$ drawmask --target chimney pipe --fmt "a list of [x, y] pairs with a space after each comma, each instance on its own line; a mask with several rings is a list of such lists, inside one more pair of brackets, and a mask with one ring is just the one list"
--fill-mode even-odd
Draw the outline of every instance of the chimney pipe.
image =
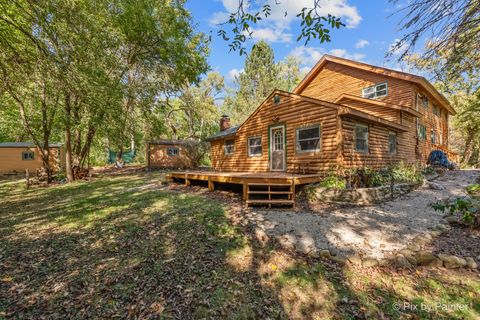
[[230, 119], [228, 115], [222, 115], [221, 119], [220, 120], [220, 131], [224, 131], [230, 128], [231, 127], [230, 123]]

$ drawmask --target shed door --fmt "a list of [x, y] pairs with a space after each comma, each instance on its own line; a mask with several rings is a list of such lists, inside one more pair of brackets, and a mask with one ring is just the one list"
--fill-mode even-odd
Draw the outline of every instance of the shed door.
[[270, 128], [270, 169], [273, 171], [285, 171], [285, 130], [284, 126], [279, 126]]

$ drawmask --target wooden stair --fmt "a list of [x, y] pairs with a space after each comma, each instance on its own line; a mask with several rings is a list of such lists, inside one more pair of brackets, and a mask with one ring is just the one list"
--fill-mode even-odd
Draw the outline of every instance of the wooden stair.
[[271, 183], [265, 182], [267, 183], [247, 183], [244, 189], [245, 195], [245, 203], [247, 207], [250, 205], [268, 205], [270, 209], [272, 205], [288, 205], [295, 206], [295, 187], [293, 183], [289, 184]]

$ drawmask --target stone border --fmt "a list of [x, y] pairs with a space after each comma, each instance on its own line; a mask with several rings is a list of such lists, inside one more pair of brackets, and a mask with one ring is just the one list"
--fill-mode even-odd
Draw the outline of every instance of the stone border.
[[[340, 256], [331, 250], [325, 249], [320, 250], [316, 248], [314, 244], [305, 246], [305, 244], [295, 244], [295, 240], [293, 236], [289, 234], [278, 236], [275, 239], [281, 247], [288, 250], [297, 252], [315, 258], [323, 258], [332, 260], [340, 264], [344, 264], [349, 263], [353, 265], [360, 265], [365, 267], [382, 266], [390, 265], [399, 268], [414, 268], [418, 266], [438, 268], [443, 267], [448, 269], [461, 268], [465, 268], [474, 270], [479, 267], [472, 257], [461, 257], [453, 255], [441, 254], [433, 254], [432, 252], [421, 250], [421, 246], [429, 242], [443, 233], [451, 229], [450, 223], [455, 223], [451, 218], [449, 221], [443, 220], [432, 230], [422, 235], [415, 237], [407, 248], [392, 254], [392, 257], [379, 259], [371, 257], [364, 257], [359, 255], [345, 256]], [[271, 239], [263, 229], [255, 226], [254, 233], [254, 237], [259, 241], [262, 246], [266, 245]]]
[[424, 183], [399, 183], [392, 186], [384, 186], [369, 188], [343, 189], [333, 189], [321, 187], [313, 187], [316, 201], [320, 201], [330, 203], [347, 203], [361, 205], [368, 205], [385, 202], [399, 197], [410, 192]]

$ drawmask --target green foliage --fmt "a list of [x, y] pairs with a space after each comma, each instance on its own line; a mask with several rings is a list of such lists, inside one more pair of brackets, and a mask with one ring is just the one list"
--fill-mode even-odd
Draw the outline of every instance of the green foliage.
[[329, 189], [346, 189], [346, 182], [344, 178], [340, 176], [336, 175], [332, 173], [332, 174], [329, 175], [319, 183], [318, 184], [319, 187], [321, 187]]
[[472, 195], [476, 195], [480, 194], [480, 184], [473, 184], [466, 187], [467, 194], [468, 193]]
[[357, 168], [352, 170], [349, 170], [346, 175], [349, 186], [353, 188], [372, 187], [376, 187], [385, 185], [389, 185], [392, 183], [420, 183], [423, 179], [422, 171], [418, 166], [411, 164], [407, 164], [403, 162], [399, 162], [388, 167], [380, 169], [375, 169], [368, 167]]
[[466, 223], [475, 227], [480, 227], [480, 184], [474, 184], [466, 187], [466, 190], [469, 196], [463, 197], [459, 197], [452, 199], [448, 199], [432, 204], [432, 206], [435, 210], [443, 213], [447, 212], [452, 215], [457, 215], [461, 216], [462, 220]]

